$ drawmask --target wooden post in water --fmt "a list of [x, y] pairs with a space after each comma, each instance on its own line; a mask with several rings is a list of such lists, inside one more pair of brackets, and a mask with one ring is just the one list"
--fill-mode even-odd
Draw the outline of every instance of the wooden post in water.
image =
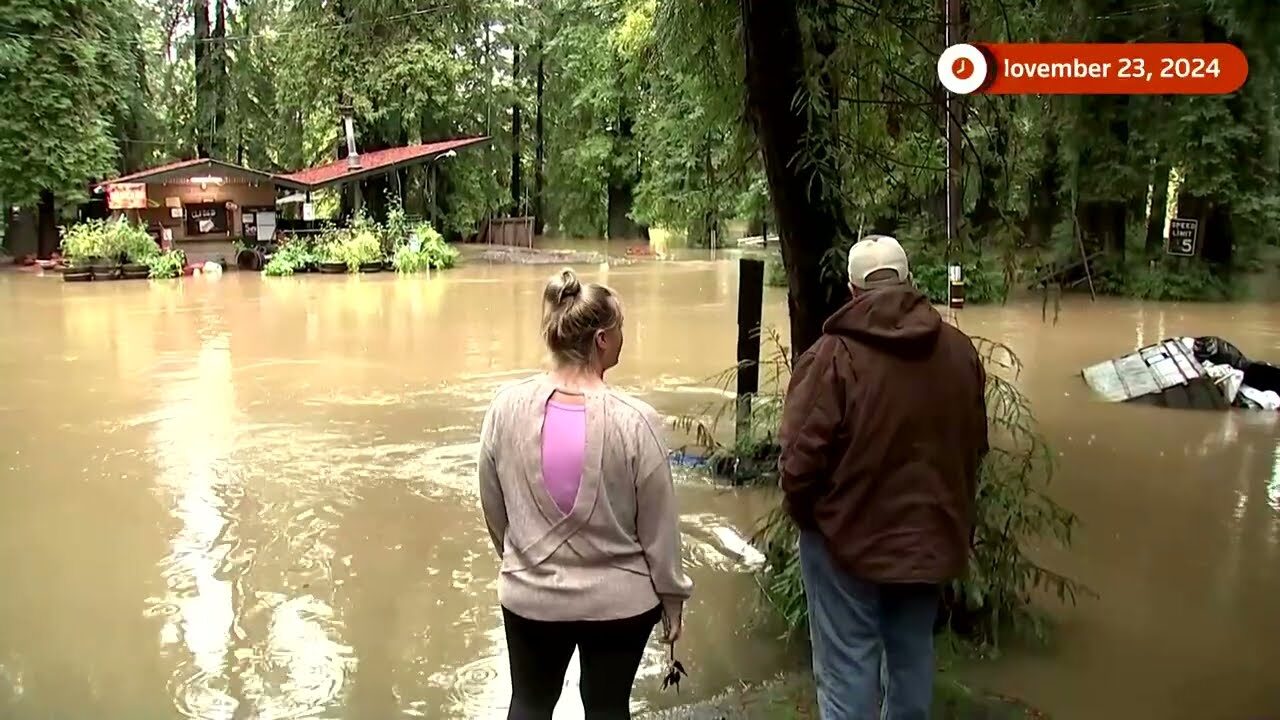
[[736, 431], [738, 439], [744, 439], [751, 429], [752, 397], [759, 391], [759, 361], [760, 357], [764, 272], [764, 261], [744, 258], [739, 261], [736, 412]]

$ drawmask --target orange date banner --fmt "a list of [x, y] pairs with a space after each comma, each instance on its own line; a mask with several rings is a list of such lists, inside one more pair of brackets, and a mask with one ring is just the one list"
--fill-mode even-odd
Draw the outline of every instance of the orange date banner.
[[[1224, 43], [1020, 43], [1016, 44], [976, 44], [970, 47], [981, 53], [980, 58], [968, 53], [953, 53], [956, 59], [939, 64], [939, 74], [970, 74], [969, 85], [977, 78], [972, 75], [985, 70], [985, 77], [975, 92], [989, 94], [1066, 95], [1205, 95], [1233, 93], [1243, 85], [1248, 75], [1248, 61], [1240, 48]], [[977, 62], [965, 64], [966, 56]]]

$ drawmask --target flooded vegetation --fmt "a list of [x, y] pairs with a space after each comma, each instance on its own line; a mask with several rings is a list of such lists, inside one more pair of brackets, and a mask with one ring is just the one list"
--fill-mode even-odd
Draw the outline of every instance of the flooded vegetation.
[[[0, 273], [0, 567], [0, 717], [192, 718], [502, 718], [508, 689], [495, 572], [474, 488], [474, 445], [482, 411], [496, 387], [539, 367], [538, 298], [548, 268], [473, 262], [444, 275], [265, 277], [241, 272], [174, 283], [73, 284]], [[975, 686], [1024, 699], [1055, 717], [1258, 717], [1275, 710], [1280, 683], [1262, 670], [1280, 663], [1280, 443], [1275, 414], [1195, 412], [1098, 403], [1078, 378], [1081, 367], [1172, 335], [1221, 334], [1260, 360], [1280, 358], [1280, 320], [1267, 305], [1169, 305], [1068, 298], [1055, 325], [1038, 300], [964, 309], [955, 318], [967, 332], [1008, 343], [1026, 364], [1020, 382], [1060, 463], [1051, 494], [1083, 522], [1069, 551], [1042, 549], [1042, 560], [1097, 592], [1074, 607], [1054, 608], [1049, 647], [1009, 647], [999, 659], [962, 672]], [[678, 479], [688, 570], [698, 584], [682, 645], [692, 676], [680, 696], [659, 691], [664, 656], [654, 643], [637, 682], [636, 709], [662, 709], [715, 696], [740, 682], [766, 681], [804, 657], [761, 612], [751, 558], [740, 542], [775, 502], [768, 489], [730, 490], [686, 474]], [[622, 363], [610, 380], [673, 417], [702, 406], [718, 392], [709, 378], [734, 362], [736, 263], [691, 259], [582, 268], [620, 291], [626, 304], [628, 334]], [[786, 331], [785, 294], [766, 289], [765, 325]], [[570, 690], [557, 717], [581, 716]]]

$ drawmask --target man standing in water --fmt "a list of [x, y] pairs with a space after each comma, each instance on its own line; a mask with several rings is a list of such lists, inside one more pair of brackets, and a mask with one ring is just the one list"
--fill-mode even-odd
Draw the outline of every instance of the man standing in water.
[[859, 720], [877, 717], [877, 702], [882, 696], [886, 720], [923, 720], [929, 717], [934, 667], [932, 636], [943, 584], [964, 572], [971, 538], [978, 468], [988, 449], [983, 367], [969, 337], [945, 322], [911, 280], [907, 256], [895, 238], [871, 235], [852, 246], [847, 263], [852, 300], [826, 321], [822, 337], [796, 361], [782, 420], [780, 474], [788, 511], [801, 530], [800, 559], [808, 606], [819, 707], [822, 720]]

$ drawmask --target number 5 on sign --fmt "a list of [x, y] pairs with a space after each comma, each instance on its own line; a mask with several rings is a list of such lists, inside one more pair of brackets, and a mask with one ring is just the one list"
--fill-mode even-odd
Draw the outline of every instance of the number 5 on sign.
[[1169, 255], [1183, 257], [1195, 257], [1198, 231], [1198, 220], [1174, 218], [1170, 222], [1166, 251]]

